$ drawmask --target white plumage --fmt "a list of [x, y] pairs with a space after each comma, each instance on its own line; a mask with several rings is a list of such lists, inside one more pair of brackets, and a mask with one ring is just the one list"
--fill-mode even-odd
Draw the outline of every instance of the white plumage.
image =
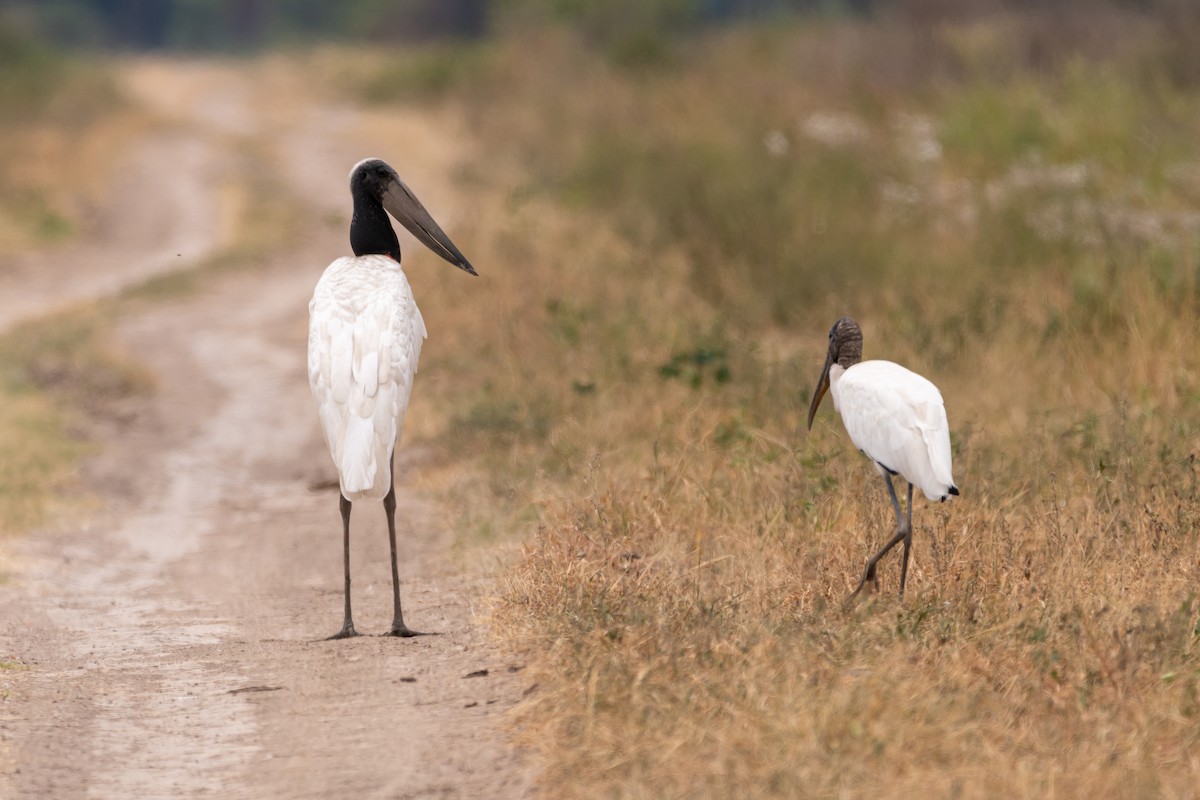
[[874, 360], [861, 362], [845, 369], [835, 363], [829, 368], [830, 392], [852, 442], [876, 463], [877, 468], [899, 474], [922, 491], [929, 500], [944, 501], [953, 485], [949, 429], [943, 398], [935, 385], [925, 378], [897, 364], [887, 361]]
[[339, 475], [342, 494], [349, 500], [382, 499], [391, 487], [390, 463], [409, 401], [426, 328], [400, 264], [387, 255], [369, 255], [338, 258], [327, 268], [318, 283], [309, 306], [310, 316], [308, 363], [309, 380], [324, 435]]
[[[886, 361], [862, 361], [862, 335], [858, 324], [844, 316], [830, 329], [827, 356], [809, 408], [808, 425], [810, 429], [824, 393], [829, 390], [852, 442], [871, 459], [884, 481], [898, 523], [893, 537], [868, 561], [853, 598], [868, 581], [877, 586], [876, 563], [899, 542], [904, 544], [899, 594], [904, 593], [912, 536], [912, 507], [914, 486], [919, 487], [929, 500], [942, 501], [960, 493], [953, 480], [949, 428], [942, 395], [933, 383], [900, 365]], [[898, 473], [908, 481], [907, 510], [902, 514], [891, 476]]]

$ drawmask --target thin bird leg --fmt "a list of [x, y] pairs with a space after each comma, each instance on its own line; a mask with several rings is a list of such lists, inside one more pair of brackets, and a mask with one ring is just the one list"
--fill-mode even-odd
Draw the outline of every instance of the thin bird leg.
[[847, 601], [853, 600], [869, 580], [872, 584], [874, 589], [878, 592], [878, 580], [876, 572], [877, 562], [884, 556], [897, 544], [904, 540], [908, 533], [905, 528], [898, 500], [893, 487], [890, 474], [884, 471], [883, 475], [897, 520], [897, 530], [894, 536], [875, 554], [868, 561], [859, 584], [847, 599]]
[[913, 498], [913, 484], [909, 481], [908, 490], [906, 512], [906, 517], [900, 528], [904, 533], [904, 546], [902, 558], [902, 570], [900, 582], [900, 596], [903, 597], [905, 588], [906, 577], [912, 538], [912, 526], [911, 521]]
[[393, 476], [393, 483], [383, 501], [387, 519], [390, 548], [394, 606], [394, 614], [391, 626], [385, 636], [408, 637], [423, 635], [422, 633], [408, 628], [403, 621], [400, 596], [400, 585], [398, 572], [395, 524], [395, 516], [396, 502]]
[[338, 633], [326, 638], [333, 640], [354, 637], [358, 635], [354, 627], [351, 614], [350, 565], [350, 553], [349, 542], [350, 528], [351, 502], [343, 494], [340, 498], [339, 506], [343, 522], [344, 537], [344, 623], [342, 628]]

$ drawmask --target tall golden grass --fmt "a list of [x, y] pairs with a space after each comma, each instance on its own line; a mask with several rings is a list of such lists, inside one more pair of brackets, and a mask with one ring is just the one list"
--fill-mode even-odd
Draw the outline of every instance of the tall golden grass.
[[[931, 27], [826, 22], [721, 33], [673, 44], [669, 61], [630, 70], [603, 60], [570, 36], [551, 31], [492, 46], [476, 78], [456, 84], [447, 102], [463, 104], [481, 147], [468, 169], [482, 211], [462, 243], [487, 277], [468, 292], [449, 282], [420, 282], [421, 299], [438, 341], [412, 415], [438, 421], [415, 429], [457, 467], [445, 492], [465, 533], [524, 542], [495, 606], [494, 630], [529, 655], [535, 690], [513, 720], [517, 737], [536, 757], [549, 797], [853, 796], [1194, 796], [1200, 783], [1200, 471], [1200, 373], [1198, 367], [1197, 87], [1167, 74], [1156, 21], [1132, 16], [1108, 48], [1071, 47], [1047, 64], [1021, 50], [1023, 18], [1005, 17]], [[828, 409], [807, 434], [804, 417], [832, 319], [845, 312], [863, 323], [866, 357], [896, 360], [932, 378], [946, 395], [961, 499], [938, 506], [919, 499], [908, 595], [898, 600], [896, 558], [882, 563], [883, 594], [849, 608], [842, 602], [893, 522], [880, 482]]]

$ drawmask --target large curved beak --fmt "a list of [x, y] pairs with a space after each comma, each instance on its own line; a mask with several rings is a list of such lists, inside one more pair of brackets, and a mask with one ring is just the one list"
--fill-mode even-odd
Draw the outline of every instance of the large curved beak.
[[472, 275], [477, 275], [476, 271], [434, 220], [408, 187], [398, 179], [394, 179], [381, 198], [385, 209], [424, 245], [447, 261]]
[[818, 383], [814, 391], [808, 414], [807, 426], [810, 431], [814, 418], [820, 403], [830, 386], [829, 373], [833, 362], [831, 356], [827, 355]]

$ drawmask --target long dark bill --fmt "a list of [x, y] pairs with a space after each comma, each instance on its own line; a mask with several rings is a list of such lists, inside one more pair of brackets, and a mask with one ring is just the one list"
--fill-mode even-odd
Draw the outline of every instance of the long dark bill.
[[424, 245], [447, 261], [472, 275], [477, 275], [476, 271], [434, 220], [408, 187], [400, 180], [394, 180], [383, 195], [382, 201], [386, 210]]
[[814, 391], [808, 415], [807, 426], [810, 431], [816, 413], [820, 403], [830, 386], [829, 373], [833, 362], [831, 357], [827, 356], [822, 372], [817, 385]]

